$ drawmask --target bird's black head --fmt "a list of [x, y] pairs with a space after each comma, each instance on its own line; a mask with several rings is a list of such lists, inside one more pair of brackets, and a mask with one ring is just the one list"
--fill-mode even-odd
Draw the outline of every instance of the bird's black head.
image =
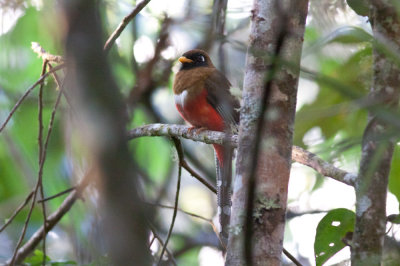
[[198, 67], [213, 67], [213, 65], [208, 55], [205, 51], [197, 49], [193, 50], [191, 50], [183, 54], [179, 59], [179, 60], [182, 64], [182, 65], [180, 70], [186, 70]]

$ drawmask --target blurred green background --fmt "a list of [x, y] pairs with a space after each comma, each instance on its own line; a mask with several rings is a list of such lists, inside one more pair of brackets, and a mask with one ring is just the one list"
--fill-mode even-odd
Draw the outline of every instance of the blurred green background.
[[[337, 166], [351, 172], [357, 172], [360, 155], [360, 143], [367, 117], [367, 111], [363, 103], [371, 85], [372, 69], [372, 46], [368, 38], [358, 37], [371, 31], [366, 17], [359, 16], [342, 0], [311, 0], [302, 59], [302, 67], [319, 75], [310, 75], [303, 71], [299, 87], [294, 143], [315, 153]], [[127, 99], [137, 83], [137, 75], [153, 57], [158, 38], [166, 16], [172, 20], [168, 28], [169, 38], [152, 73], [153, 79], [158, 82], [132, 107], [129, 128], [155, 122], [172, 123], [183, 123], [175, 109], [171, 88], [174, 74], [180, 66], [175, 61], [184, 51], [206, 44], [211, 22], [212, 0], [181, 0], [175, 1], [153, 0], [124, 31], [108, 55], [114, 76], [122, 93]], [[40, 76], [43, 61], [31, 50], [31, 42], [37, 42], [51, 54], [64, 55], [63, 40], [65, 29], [59, 3], [51, 0], [20, 1], [2, 0], [0, 6], [0, 123], [2, 123], [18, 99]], [[37, 106], [38, 88], [26, 99], [0, 136], [0, 225], [6, 221], [36, 183], [38, 168], [38, 154], [37, 137], [38, 131]], [[80, 265], [108, 265], [100, 230], [101, 220], [98, 213], [98, 196], [95, 187], [90, 187], [85, 194], [85, 201], [78, 201], [55, 229], [49, 233], [47, 247], [51, 262], [76, 263]], [[89, 163], [85, 158], [85, 152], [77, 136], [83, 132], [74, 126], [73, 114], [66, 101], [62, 99], [50, 141], [43, 175], [45, 196], [51, 196], [72, 186], [82, 177]], [[158, 201], [172, 207], [177, 173], [175, 150], [169, 139], [148, 137], [131, 141], [131, 151], [143, 183], [144, 193], [149, 202]], [[354, 209], [354, 194], [351, 188], [320, 176], [304, 166], [293, 164], [290, 183], [289, 210], [295, 213], [307, 213], [315, 210], [328, 211], [335, 208]], [[224, 64], [227, 76], [235, 88], [242, 89], [252, 1], [229, 0], [227, 12], [226, 36], [224, 40], [225, 62], [220, 62], [216, 54], [220, 43], [212, 39], [208, 49], [216, 66]], [[178, 265], [223, 265], [221, 253], [215, 249], [217, 242], [211, 226], [203, 221], [180, 213], [169, 248], [176, 254]], [[288, 220], [284, 246], [306, 265], [314, 265], [313, 248], [316, 227], [323, 213], [298, 215]], [[180, 208], [214, 220], [217, 225], [215, 196], [184, 171]], [[189, 162], [205, 177], [214, 182], [214, 164], [212, 147], [184, 140], [184, 146]], [[135, 5], [134, 1], [108, 1], [98, 1], [105, 36], [104, 41]], [[29, 208], [25, 208], [8, 228], [0, 234], [0, 263], [11, 257]], [[388, 214], [399, 213], [400, 187], [400, 144], [398, 144], [394, 155], [389, 185]], [[57, 93], [56, 84], [52, 78], [47, 78], [44, 87], [44, 113], [45, 133]], [[173, 212], [168, 209], [159, 209], [156, 221], [164, 238]], [[27, 240], [43, 222], [41, 207], [35, 207], [27, 233]], [[46, 202], [48, 213], [57, 210], [65, 196]], [[330, 264], [349, 258], [349, 250], [346, 248], [331, 259]], [[388, 234], [400, 242], [400, 230], [398, 226], [391, 229]], [[41, 256], [39, 249], [28, 262], [34, 265]], [[157, 252], [159, 245], [153, 244], [152, 251]]]

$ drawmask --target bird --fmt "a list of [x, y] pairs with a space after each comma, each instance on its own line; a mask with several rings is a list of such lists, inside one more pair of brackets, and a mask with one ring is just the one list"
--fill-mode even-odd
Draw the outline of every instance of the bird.
[[[237, 128], [239, 121], [239, 114], [240, 102], [230, 92], [231, 83], [220, 71], [216, 69], [209, 56], [205, 51], [199, 49], [195, 49], [186, 52], [178, 59], [181, 64], [180, 69], [176, 75], [174, 80], [173, 87], [174, 98], [176, 107], [183, 119], [193, 126], [191, 129], [220, 131], [230, 133], [232, 129]], [[218, 211], [221, 228], [219, 236], [223, 248], [226, 249], [229, 236], [229, 227], [231, 207], [231, 191], [232, 169], [233, 149], [225, 145], [213, 144], [215, 152]]]

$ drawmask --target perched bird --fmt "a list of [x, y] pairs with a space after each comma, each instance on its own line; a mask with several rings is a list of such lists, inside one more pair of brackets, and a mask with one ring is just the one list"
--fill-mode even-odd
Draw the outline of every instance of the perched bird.
[[[178, 59], [182, 64], [180, 69], [175, 78], [173, 88], [175, 103], [180, 115], [195, 128], [206, 129], [210, 130], [230, 132], [233, 126], [237, 125], [239, 121], [239, 114], [238, 112], [239, 104], [238, 100], [233, 97], [229, 91], [231, 84], [223, 74], [216, 69], [207, 53], [196, 48], [185, 53]], [[223, 246], [226, 247], [229, 235], [228, 228], [230, 220], [231, 196], [232, 162], [233, 149], [222, 145], [213, 144], [216, 156], [217, 182], [217, 188], [218, 208], [221, 227], [220, 238]]]

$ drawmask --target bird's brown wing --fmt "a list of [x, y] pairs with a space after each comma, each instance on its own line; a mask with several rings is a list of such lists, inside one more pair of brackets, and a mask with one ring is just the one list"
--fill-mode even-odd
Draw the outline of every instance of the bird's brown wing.
[[238, 110], [240, 105], [237, 99], [231, 94], [229, 90], [231, 86], [230, 82], [227, 79], [222, 73], [216, 70], [209, 75], [205, 81], [205, 87], [207, 91], [207, 102], [214, 107], [224, 120], [227, 124], [237, 125], [239, 121], [239, 114]]

